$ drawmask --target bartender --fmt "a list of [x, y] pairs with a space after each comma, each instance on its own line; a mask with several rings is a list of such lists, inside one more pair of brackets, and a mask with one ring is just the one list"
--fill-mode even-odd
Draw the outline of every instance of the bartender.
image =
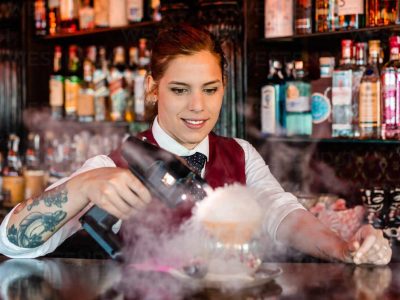
[[[282, 242], [303, 252], [320, 258], [358, 264], [365, 263], [381, 265], [387, 264], [391, 258], [391, 248], [381, 232], [368, 225], [362, 226], [350, 241], [345, 241], [324, 225], [303, 207], [292, 194], [285, 192], [269, 170], [263, 159], [251, 144], [242, 139], [216, 136], [212, 131], [218, 119], [222, 104], [226, 79], [226, 61], [220, 45], [209, 32], [186, 25], [161, 30], [155, 42], [152, 51], [150, 72], [146, 80], [146, 99], [157, 107], [157, 114], [151, 128], [142, 134], [151, 142], [179, 156], [188, 156], [201, 175], [211, 182], [213, 187], [235, 182], [262, 189], [263, 199], [260, 204], [263, 210], [263, 233], [275, 241]], [[51, 186], [41, 195], [18, 204], [6, 217], [0, 227], [0, 253], [13, 258], [32, 258], [42, 256], [55, 250], [62, 242], [81, 228], [79, 218], [94, 204], [122, 220], [133, 217], [145, 209], [152, 199], [148, 190], [129, 170], [117, 167], [118, 157], [100, 155], [87, 160], [83, 166], [70, 176], [60, 180]]]

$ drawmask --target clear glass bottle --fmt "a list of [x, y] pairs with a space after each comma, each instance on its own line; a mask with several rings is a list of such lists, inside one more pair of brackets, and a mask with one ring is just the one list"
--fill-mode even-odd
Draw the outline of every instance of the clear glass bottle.
[[365, 19], [364, 0], [355, 0], [351, 1], [337, 1], [338, 9], [338, 29], [341, 30], [357, 29], [365, 26]]
[[332, 82], [332, 137], [354, 137], [354, 131], [353, 121], [354, 116], [353, 81], [353, 74], [354, 66], [352, 62], [352, 54], [353, 44], [352, 40], [342, 40], [342, 53], [340, 63], [333, 73]]
[[311, 100], [311, 84], [308, 82], [302, 61], [295, 61], [295, 81], [290, 81], [286, 83], [286, 134], [289, 136], [301, 135], [306, 136], [311, 136], [312, 132]]
[[367, 139], [376, 139], [380, 138], [381, 128], [381, 103], [380, 99], [381, 97], [380, 76], [378, 67], [380, 51], [380, 40], [371, 40], [369, 43], [369, 62], [363, 75], [360, 86], [359, 105], [359, 116], [360, 138]]
[[312, 1], [310, 0], [296, 0], [295, 3], [295, 33], [298, 34], [308, 34], [312, 33], [312, 19], [313, 21], [312, 14]]
[[264, 34], [265, 38], [269, 38], [289, 36], [293, 36], [293, 0], [287, 0], [283, 1], [279, 0], [266, 0], [264, 9], [265, 13], [265, 24], [264, 22], [265, 29]]
[[118, 121], [124, 121], [124, 114], [127, 102], [127, 98], [128, 94], [126, 88], [126, 83], [124, 75], [126, 67], [125, 55], [125, 51], [124, 47], [120, 46], [114, 49], [114, 54], [113, 65], [110, 72], [110, 82], [109, 86], [110, 92], [110, 102], [111, 100], [110, 114], [111, 120], [115, 122]]
[[399, 58], [400, 38], [399, 36], [393, 36], [389, 38], [390, 52], [390, 59], [384, 66], [381, 73], [382, 95], [382, 139], [400, 139], [400, 62]]
[[60, 28], [61, 32], [70, 33], [71, 33], [75, 32], [79, 30], [79, 0], [60, 0]]
[[62, 50], [61, 46], [55, 46], [54, 56], [53, 61], [53, 71], [50, 77], [49, 86], [50, 95], [49, 95], [51, 111], [52, 118], [58, 120], [62, 119], [63, 115], [64, 107], [64, 77], [62, 65]]
[[99, 47], [96, 60], [95, 69], [93, 75], [94, 92], [95, 114], [95, 121], [106, 121], [109, 117], [108, 110], [107, 108], [109, 104], [109, 94], [108, 79], [109, 73], [107, 60], [106, 55], [106, 47]]
[[335, 31], [338, 27], [338, 9], [336, 0], [315, 0], [315, 32], [324, 32]]
[[10, 196], [8, 200], [4, 202], [4, 206], [8, 207], [12, 207], [19, 203], [23, 201], [25, 196], [25, 181], [22, 172], [22, 162], [19, 154], [20, 138], [14, 134], [10, 134], [8, 142], [8, 151], [6, 159], [6, 163], [3, 169], [3, 188], [6, 192]]
[[397, 15], [397, 10], [398, 0], [367, 0], [366, 14], [367, 20], [367, 26], [382, 26], [394, 24], [396, 23]]
[[95, 17], [94, 10], [90, 3], [92, 1], [88, 0], [84, 0], [79, 10], [79, 24], [80, 30], [84, 30], [91, 29], [95, 28], [94, 17]]
[[266, 84], [262, 87], [261, 92], [261, 130], [262, 134], [271, 135], [278, 135], [282, 133], [282, 129], [281, 112], [281, 103], [284, 99], [285, 80], [282, 71], [282, 63], [278, 60], [270, 60], [270, 70], [268, 75]]
[[81, 122], [93, 122], [95, 113], [94, 96], [94, 89], [93, 76], [95, 68], [96, 54], [96, 46], [91, 46], [86, 48], [86, 54], [85, 58], [83, 62], [83, 80], [81, 86], [77, 109], [78, 120]]

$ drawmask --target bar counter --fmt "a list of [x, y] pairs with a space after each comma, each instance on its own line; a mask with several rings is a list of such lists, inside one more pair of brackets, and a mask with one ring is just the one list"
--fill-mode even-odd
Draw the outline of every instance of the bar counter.
[[400, 299], [400, 263], [393, 263], [383, 267], [356, 266], [337, 263], [270, 263], [271, 268], [281, 267], [282, 272], [278, 277], [258, 287], [232, 291], [223, 291], [216, 289], [200, 289], [192, 290], [187, 288], [170, 275], [156, 272], [142, 272], [134, 275], [127, 267], [110, 260], [45, 258], [39, 259], [9, 259], [0, 256], [0, 269], [1, 299], [161, 299], [270, 299]]

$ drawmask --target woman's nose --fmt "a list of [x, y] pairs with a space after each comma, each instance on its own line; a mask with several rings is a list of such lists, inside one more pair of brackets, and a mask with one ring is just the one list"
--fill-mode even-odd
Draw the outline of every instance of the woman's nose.
[[188, 109], [192, 111], [202, 111], [204, 108], [204, 98], [202, 93], [200, 92], [195, 92], [197, 93], [192, 93], [191, 97], [190, 97], [188, 105]]

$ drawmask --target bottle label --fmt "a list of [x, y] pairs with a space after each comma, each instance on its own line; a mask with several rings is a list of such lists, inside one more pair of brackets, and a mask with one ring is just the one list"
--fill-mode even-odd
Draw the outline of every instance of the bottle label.
[[364, 1], [362, 0], [339, 0], [338, 3], [338, 15], [340, 16], [349, 15], [353, 15], [364, 14]]
[[331, 106], [329, 98], [320, 93], [313, 93], [311, 97], [311, 105], [312, 119], [314, 124], [318, 124], [328, 120], [331, 114]]
[[126, 103], [127, 95], [126, 91], [123, 87], [123, 78], [116, 78], [110, 82], [110, 89], [111, 109], [110, 113], [112, 121], [123, 121], [123, 119]]
[[307, 86], [300, 82], [298, 83], [289, 83], [286, 90], [286, 111], [289, 112], [308, 112], [311, 110], [310, 103], [310, 98], [307, 94], [306, 88], [308, 85]]
[[51, 76], [50, 81], [50, 106], [55, 107], [61, 107], [64, 105], [63, 84], [63, 77], [61, 76]]
[[345, 71], [334, 71], [333, 76], [332, 99], [332, 106], [347, 105], [351, 105], [352, 101], [352, 70], [347, 70]]
[[293, 35], [293, 0], [288, 0], [284, 1], [278, 0], [265, 0], [265, 38], [288, 36]]
[[387, 72], [384, 71], [382, 75], [382, 87], [383, 91], [382, 94], [383, 100], [382, 98], [383, 108], [383, 118], [382, 123], [389, 125], [397, 125], [396, 110], [399, 108], [396, 104], [396, 75], [395, 70]]
[[109, 4], [109, 0], [94, 0], [95, 20], [95, 25], [101, 27], [108, 27], [109, 25], [109, 11], [110, 9]]
[[87, 89], [83, 89], [80, 94], [77, 109], [77, 115], [80, 116], [94, 116], [95, 112], [94, 103], [94, 97], [93, 90]]
[[379, 99], [380, 91], [380, 82], [362, 82], [360, 86], [359, 119], [361, 127], [368, 127], [375, 126], [380, 124], [380, 111], [379, 107], [380, 103]]
[[261, 95], [261, 129], [262, 133], [269, 134], [276, 134], [276, 111], [277, 99], [276, 95], [275, 87], [271, 85], [267, 85], [262, 88]]
[[127, 12], [128, 20], [131, 22], [140, 22], [143, 18], [143, 0], [128, 0], [127, 3]]
[[145, 117], [145, 94], [144, 87], [145, 75], [138, 74], [135, 78], [134, 83], [134, 104], [135, 116], [137, 121], [144, 121]]
[[67, 115], [76, 113], [78, 102], [80, 89], [80, 85], [79, 82], [73, 81], [69, 79], [68, 78], [65, 82], [65, 111]]

